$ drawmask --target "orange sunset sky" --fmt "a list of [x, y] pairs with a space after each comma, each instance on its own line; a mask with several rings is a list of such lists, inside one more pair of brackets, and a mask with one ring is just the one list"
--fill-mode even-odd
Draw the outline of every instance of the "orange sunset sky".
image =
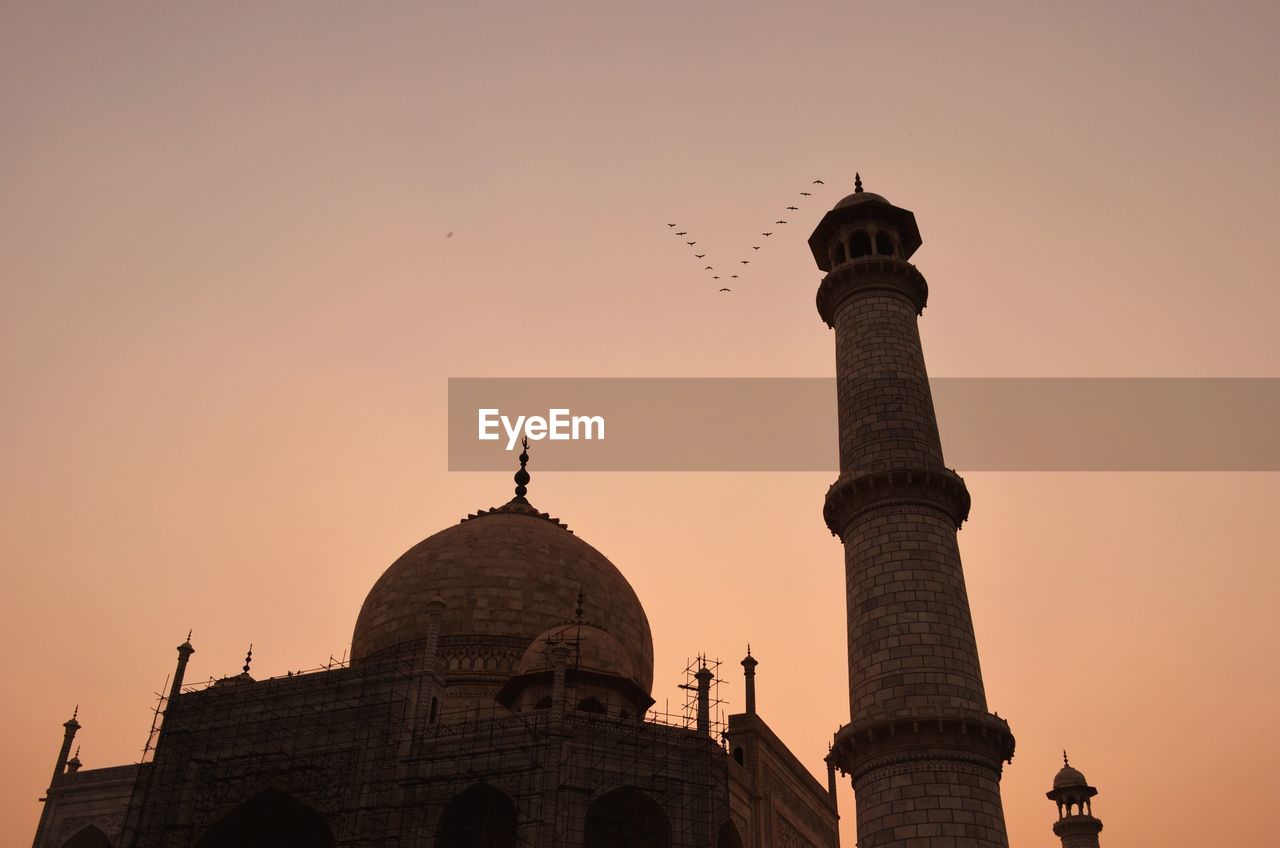
[[[178, 642], [194, 628], [190, 681], [237, 672], [251, 641], [259, 676], [319, 665], [345, 652], [364, 593], [403, 549], [470, 512], [510, 498], [510, 474], [446, 471], [446, 379], [455, 376], [831, 376], [834, 340], [813, 307], [819, 276], [803, 240], [860, 171], [868, 189], [916, 212], [925, 243], [913, 259], [931, 283], [920, 332], [933, 376], [1279, 376], [1280, 5], [1215, 3], [60, 3], [4, 1], [0, 7], [0, 637], [4, 649], [0, 845], [29, 845], [66, 720], [78, 702], [85, 768], [136, 761]], [[1047, 790], [1065, 749], [1095, 786], [1104, 846], [1274, 845], [1269, 813], [1280, 792], [1277, 474], [976, 473], [963, 469], [974, 504], [960, 539], [990, 708], [1009, 718], [1018, 743], [1002, 789], [1011, 844], [1056, 846]], [[842, 552], [820, 517], [829, 474], [538, 473], [535, 448], [529, 498], [613, 559], [646, 605], [656, 644], [655, 698], [677, 704], [686, 658], [701, 651], [728, 661], [722, 696], [741, 711], [740, 659], [749, 640], [759, 661], [759, 712], [815, 773], [847, 709]], [[730, 295], [720, 293], [664, 222], [673, 221], [724, 257], [749, 249], [754, 232], [776, 230]], [[853, 793], [841, 781], [842, 839], [853, 846]], [[796, 199], [789, 225], [765, 227]]]

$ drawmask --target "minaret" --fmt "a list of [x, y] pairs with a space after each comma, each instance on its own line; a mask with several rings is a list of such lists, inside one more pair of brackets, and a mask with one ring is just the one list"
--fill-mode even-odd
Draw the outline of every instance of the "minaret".
[[196, 651], [190, 642], [192, 633], [190, 630], [185, 641], [177, 647], [178, 661], [172, 680], [170, 691], [165, 706], [166, 716], [174, 709], [181, 692], [185, 676], [185, 671], [191, 656]]
[[1008, 846], [999, 791], [1003, 763], [1011, 759], [1015, 742], [1006, 722], [988, 712], [955, 532], [968, 515], [970, 498], [962, 478], [945, 466], [916, 322], [927, 301], [927, 281], [908, 260], [922, 242], [913, 214], [864, 189], [858, 176], [854, 191], [825, 215], [808, 241], [818, 266], [825, 274], [816, 296], [821, 318], [835, 331], [840, 475], [827, 493], [823, 517], [844, 545], [851, 721], [837, 732], [831, 760], [854, 782], [859, 848], [890, 846]]
[[1097, 794], [1097, 789], [1089, 785], [1081, 772], [1070, 766], [1065, 750], [1063, 756], [1064, 766], [1055, 777], [1052, 790], [1045, 794], [1056, 803], [1059, 817], [1053, 826], [1053, 831], [1061, 840], [1063, 848], [1099, 848], [1099, 834], [1103, 827], [1102, 822], [1091, 814], [1091, 798]]
[[[64, 739], [57, 758], [50, 784], [50, 789], [59, 784], [67, 770], [69, 763], [68, 757], [76, 734], [81, 726], [77, 720], [78, 710], [78, 704], [74, 710], [71, 718], [63, 723], [64, 729]], [[41, 798], [42, 808], [33, 843], [33, 848], [41, 848], [46, 836], [45, 831], [49, 816], [50, 806], [47, 798]], [[75, 765], [69, 772], [74, 774], [79, 769], [78, 750], [74, 759]]]
[[81, 726], [77, 719], [78, 713], [78, 704], [71, 718], [63, 723], [64, 731], [64, 736], [51, 781], [51, 785], [58, 783], [64, 773], [75, 736]]
[[756, 714], [755, 670], [759, 662], [751, 654], [750, 646], [748, 644], [746, 657], [741, 662], [744, 669], [745, 693], [745, 711], [749, 714]]

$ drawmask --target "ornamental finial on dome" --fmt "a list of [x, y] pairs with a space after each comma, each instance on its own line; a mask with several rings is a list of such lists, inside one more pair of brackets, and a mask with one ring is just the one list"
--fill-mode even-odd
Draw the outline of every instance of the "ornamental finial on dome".
[[1064, 767], [1069, 765], [1067, 752], [1064, 748], [1063, 755]]
[[252, 659], [252, 652], [253, 646], [251, 642], [245, 658], [245, 663], [243, 667], [243, 674], [248, 675], [250, 671], [250, 667]]
[[861, 182], [860, 173], [855, 172], [855, 193], [863, 193], [862, 180]]
[[514, 480], [517, 484], [515, 491], [516, 498], [520, 500], [524, 500], [527, 493], [527, 485], [531, 479], [526, 467], [529, 457], [527, 452], [528, 446], [527, 438], [522, 438], [522, 452], [519, 456], [520, 468], [514, 476]]

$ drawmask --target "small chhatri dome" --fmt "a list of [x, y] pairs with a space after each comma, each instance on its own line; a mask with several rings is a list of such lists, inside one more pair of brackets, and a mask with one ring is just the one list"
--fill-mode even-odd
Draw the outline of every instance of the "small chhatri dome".
[[830, 247], [854, 230], [868, 231], [869, 226], [895, 233], [898, 249], [892, 252], [897, 258], [908, 259], [923, 244], [913, 212], [895, 206], [881, 195], [864, 191], [859, 173], [855, 178], [854, 191], [836, 203], [823, 217], [808, 240], [811, 251], [819, 268], [828, 273], [834, 266]]
[[1069, 764], [1065, 750], [1063, 756], [1064, 765], [1055, 776], [1053, 783], [1053, 789], [1080, 788], [1087, 788], [1088, 784], [1084, 775]]
[[833, 208], [838, 209], [848, 207], [860, 203], [874, 201], [878, 201], [888, 204], [888, 201], [881, 195], [864, 191], [860, 175], [855, 173], [855, 188], [853, 193], [848, 195], [836, 203]]
[[[358, 662], [427, 637], [430, 620], [426, 604], [435, 597], [444, 602], [439, 628], [441, 651], [511, 652], [508, 666], [482, 669], [486, 678], [511, 676], [517, 660], [543, 633], [564, 623], [567, 612], [580, 605], [583, 621], [594, 622], [606, 633], [594, 641], [615, 640], [635, 683], [649, 692], [653, 677], [653, 646], [650, 628], [642, 605], [625, 577], [607, 558], [557, 520], [531, 506], [526, 497], [528, 481], [527, 454], [522, 454], [516, 497], [501, 507], [480, 511], [414, 545], [389, 567], [369, 592], [360, 611], [353, 634], [352, 659]], [[466, 669], [449, 669], [448, 674], [466, 674]]]
[[529, 674], [553, 668], [550, 652], [555, 645], [565, 645], [569, 650], [567, 667], [610, 675], [635, 682], [636, 677], [632, 661], [623, 645], [604, 629], [593, 624], [576, 622], [561, 625], [548, 629], [535, 638], [518, 663], [517, 674]]

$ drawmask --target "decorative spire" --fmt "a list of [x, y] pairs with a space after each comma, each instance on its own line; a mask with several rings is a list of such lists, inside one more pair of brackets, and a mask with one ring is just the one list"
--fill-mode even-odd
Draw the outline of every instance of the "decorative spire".
[[189, 643], [192, 637], [193, 631], [194, 630], [189, 628], [189, 630], [188, 634], [186, 638], [186, 642]]
[[860, 174], [856, 172], [855, 175], [855, 193], [863, 193], [863, 188], [861, 179]]
[[1064, 767], [1070, 766], [1069, 764], [1067, 752], [1064, 748], [1063, 755]]
[[527, 490], [527, 485], [530, 481], [530, 475], [526, 468], [529, 458], [527, 451], [528, 445], [527, 438], [522, 438], [522, 452], [519, 456], [520, 468], [514, 476], [514, 480], [517, 484], [515, 491], [516, 498], [520, 500], [524, 500]]
[[243, 667], [243, 674], [249, 675], [252, 658], [253, 645], [251, 643], [248, 649], [245, 659], [245, 663]]
[[78, 703], [73, 710], [73, 716], [71, 717], [71, 721], [76, 721], [78, 714]]

